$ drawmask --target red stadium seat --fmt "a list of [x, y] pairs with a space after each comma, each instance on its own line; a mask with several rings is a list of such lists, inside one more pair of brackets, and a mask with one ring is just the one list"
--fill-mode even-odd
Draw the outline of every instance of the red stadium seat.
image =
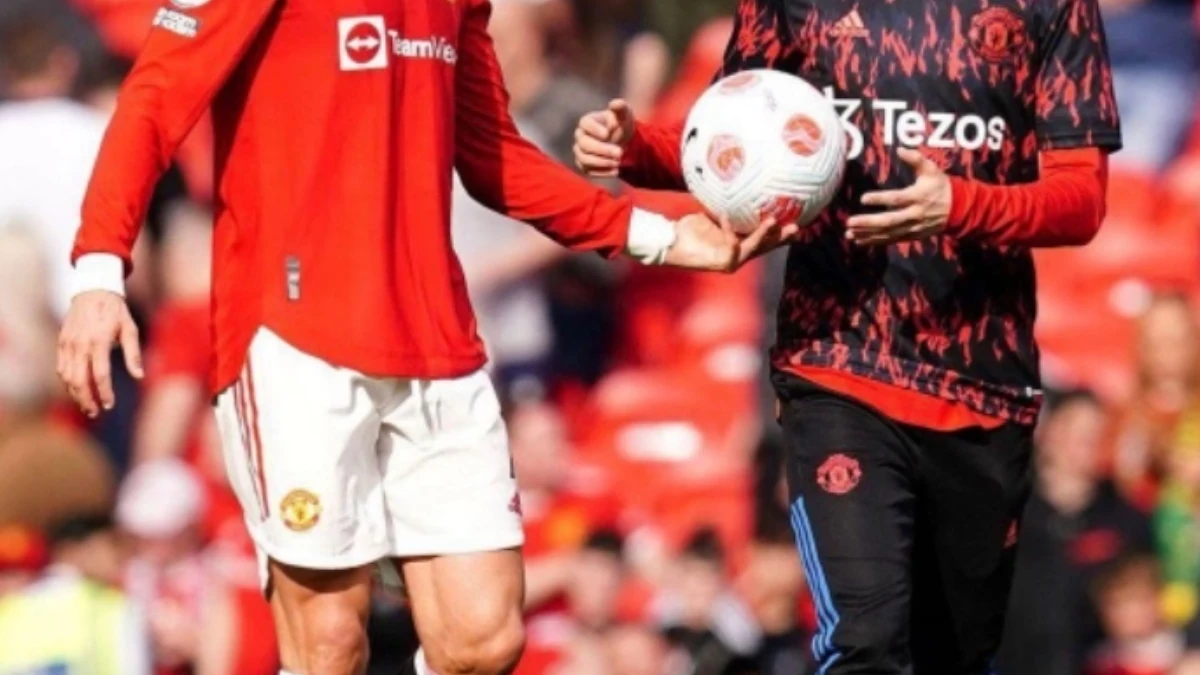
[[596, 387], [583, 419], [587, 420], [578, 444], [578, 460], [601, 468], [609, 475], [620, 500], [634, 510], [654, 519], [668, 495], [695, 490], [731, 489], [739, 484], [749, 466], [757, 429], [753, 381], [733, 384], [717, 381], [696, 369], [646, 369], [615, 372]]

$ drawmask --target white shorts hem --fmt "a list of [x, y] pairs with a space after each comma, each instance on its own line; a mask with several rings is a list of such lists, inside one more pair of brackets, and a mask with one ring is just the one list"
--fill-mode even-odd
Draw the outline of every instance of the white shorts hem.
[[456, 555], [497, 551], [520, 548], [524, 543], [524, 535], [522, 531], [517, 531], [487, 536], [465, 537], [451, 537], [405, 538], [403, 544], [395, 547], [391, 554], [394, 558], [434, 557], [446, 555]]
[[277, 547], [263, 542], [265, 538], [252, 532], [252, 538], [259, 551], [270, 559], [288, 566], [305, 569], [334, 571], [354, 569], [372, 564], [390, 556], [388, 546], [381, 547], [376, 551], [365, 553], [354, 552], [338, 555], [323, 556], [298, 554], [286, 552]]

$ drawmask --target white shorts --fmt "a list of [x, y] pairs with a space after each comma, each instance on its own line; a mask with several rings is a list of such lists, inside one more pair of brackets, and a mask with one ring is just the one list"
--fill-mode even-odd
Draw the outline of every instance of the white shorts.
[[264, 327], [254, 336], [240, 380], [217, 398], [217, 416], [227, 471], [259, 553], [289, 565], [314, 569], [348, 569], [388, 558], [490, 551], [521, 546], [523, 537], [515, 479], [499, 404], [489, 378], [481, 371], [458, 379], [422, 380], [374, 377], [333, 365], [300, 351]]

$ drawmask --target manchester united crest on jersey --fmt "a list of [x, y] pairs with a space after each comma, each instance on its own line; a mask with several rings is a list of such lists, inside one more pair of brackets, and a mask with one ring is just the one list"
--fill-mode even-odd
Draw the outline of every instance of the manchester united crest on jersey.
[[1013, 59], [1028, 40], [1025, 30], [1025, 21], [1013, 10], [1003, 7], [990, 7], [975, 15], [971, 22], [968, 35], [972, 49], [984, 59], [992, 63], [1002, 63]]

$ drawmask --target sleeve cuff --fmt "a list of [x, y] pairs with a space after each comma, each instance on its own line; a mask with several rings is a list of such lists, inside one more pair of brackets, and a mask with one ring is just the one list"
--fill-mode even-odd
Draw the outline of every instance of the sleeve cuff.
[[631, 176], [636, 176], [639, 169], [645, 162], [646, 144], [644, 123], [640, 121], [635, 121], [633, 133], [625, 147], [622, 154], [618, 171], [620, 177]]
[[658, 214], [635, 208], [632, 212], [629, 229], [626, 251], [630, 256], [647, 265], [657, 265], [663, 263], [669, 250], [676, 240], [675, 223]]
[[947, 218], [947, 231], [951, 234], [958, 235], [968, 229], [967, 222], [973, 196], [970, 183], [967, 179], [955, 176], [950, 176], [951, 196], [950, 210]]
[[124, 262], [119, 256], [108, 253], [89, 253], [81, 256], [75, 261], [72, 283], [72, 297], [84, 292], [98, 290], [108, 291], [124, 297], [125, 293], [124, 278]]

